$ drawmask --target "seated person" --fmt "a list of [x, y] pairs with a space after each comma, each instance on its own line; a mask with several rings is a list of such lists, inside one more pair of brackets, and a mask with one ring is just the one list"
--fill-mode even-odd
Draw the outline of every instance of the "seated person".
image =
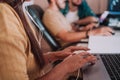
[[[50, 4], [48, 8], [45, 12], [43, 18], [43, 22], [48, 29], [54, 36], [55, 37], [56, 37], [61, 44], [61, 45], [65, 45], [67, 43], [76, 42], [81, 40], [82, 39], [88, 38], [90, 35], [106, 35], [104, 36], [113, 35], [110, 33], [114, 31], [110, 28], [108, 27], [103, 27], [91, 30], [83, 31], [79, 31], [77, 32], [73, 30], [70, 24], [71, 23], [68, 23], [66, 19], [63, 15], [59, 10], [59, 9], [63, 9], [65, 6], [65, 0], [47, 0], [51, 3]], [[94, 25], [95, 24], [89, 24], [91, 25], [87, 25], [90, 27]]]
[[85, 29], [85, 25], [87, 25], [91, 23], [96, 23], [95, 27], [96, 25], [97, 27], [98, 21], [98, 20], [96, 16], [92, 10], [90, 8], [86, 1], [87, 0], [68, 0], [67, 2], [66, 0], [66, 4], [65, 8], [60, 10], [63, 14], [63, 16], [64, 14], [67, 20], [68, 20], [70, 24], [74, 25], [75, 24], [81, 25], [82, 28], [80, 29], [85, 30], [86, 28], [86, 30], [90, 29], [86, 27]]
[[[93, 62], [97, 59], [93, 56], [86, 52], [89, 49], [85, 47], [77, 47], [75, 46], [69, 47], [61, 51], [51, 52], [50, 52], [43, 54], [38, 41], [39, 41], [39, 38], [37, 34], [38, 31], [36, 27], [30, 26], [30, 24], [24, 14], [22, 6], [23, 0], [0, 0], [0, 43], [0, 80], [63, 80], [64, 77], [68, 74], [80, 68], [84, 65], [89, 62]], [[49, 63], [60, 59], [64, 59], [61, 63], [57, 65], [48, 72], [43, 74], [44, 67]], [[73, 50], [74, 52], [76, 50], [85, 50], [85, 52], [81, 52], [80, 54], [73, 54]], [[27, 1], [29, 0], [24, 0]]]

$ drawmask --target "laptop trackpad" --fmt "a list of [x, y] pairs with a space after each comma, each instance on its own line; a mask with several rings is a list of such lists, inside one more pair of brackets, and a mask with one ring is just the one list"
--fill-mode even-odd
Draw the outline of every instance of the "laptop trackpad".
[[100, 57], [98, 55], [99, 60], [96, 62], [97, 63], [91, 66], [86, 66], [82, 69], [83, 73], [83, 80], [111, 80], [108, 74], [102, 61]]

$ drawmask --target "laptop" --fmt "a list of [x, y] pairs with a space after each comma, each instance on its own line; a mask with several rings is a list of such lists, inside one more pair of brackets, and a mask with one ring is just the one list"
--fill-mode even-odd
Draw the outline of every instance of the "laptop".
[[[112, 36], [106, 37], [102, 36], [104, 37], [98, 36], [91, 36], [89, 40], [88, 45], [89, 49], [90, 48], [94, 50], [91, 50], [92, 54], [95, 54], [99, 60], [97, 60], [96, 64], [92, 65], [86, 65], [85, 68], [84, 66], [82, 70], [83, 74], [83, 80], [120, 80], [120, 36]], [[113, 50], [112, 48], [113, 51], [110, 50], [109, 52], [109, 47], [108, 50], [106, 50], [108, 48], [105, 48], [106, 46], [108, 47], [112, 46], [113, 46]], [[99, 44], [101, 48], [102, 46], [103, 45], [103, 49], [102, 52], [99, 53]], [[112, 41], [113, 41], [112, 43], [116, 43], [114, 44], [108, 43]], [[101, 45], [101, 41], [105, 44], [103, 44]], [[96, 51], [94, 47], [96, 47], [97, 50]], [[96, 45], [94, 44], [98, 44], [98, 46]], [[114, 49], [116, 50], [118, 51], [114, 51]], [[98, 53], [96, 52], [98, 49]], [[107, 43], [106, 41], [107, 39]], [[110, 46], [108, 46], [107, 45], [108, 45]], [[116, 48], [118, 49], [115, 49]]]

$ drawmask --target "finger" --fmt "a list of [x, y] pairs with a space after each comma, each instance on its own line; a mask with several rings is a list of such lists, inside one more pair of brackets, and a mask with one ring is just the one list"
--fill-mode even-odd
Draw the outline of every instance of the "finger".
[[94, 56], [92, 54], [91, 56], [87, 56], [85, 59], [89, 62], [94, 62], [98, 59]]
[[112, 29], [108, 27], [107, 27], [109, 32], [115, 33], [113, 32], [116, 32]]
[[87, 59], [89, 56], [92, 60], [93, 57], [93, 60], [96, 60], [96, 57], [93, 55], [89, 53], [85, 52], [81, 53], [80, 53], [79, 57], [82, 59]]
[[111, 36], [113, 35], [109, 32], [106, 32], [102, 35], [105, 36]]
[[82, 52], [79, 54], [77, 55], [84, 57], [82, 56], [87, 56], [91, 54], [87, 52]]
[[91, 50], [89, 48], [81, 46], [72, 46], [70, 47], [71, 51], [80, 50], [86, 50], [84, 51]]
[[64, 52], [60, 54], [57, 55], [62, 56], [66, 56], [74, 54], [70, 52]]
[[95, 63], [96, 59], [96, 57], [91, 56], [87, 56], [89, 57], [84, 58], [79, 61], [80, 65], [85, 65], [87, 63]]
[[63, 60], [66, 60], [73, 56], [74, 55], [70, 55], [68, 56]]
[[106, 26], [102, 27], [103, 30], [114, 33], [115, 32], [112, 28], [108, 27], [104, 27]]

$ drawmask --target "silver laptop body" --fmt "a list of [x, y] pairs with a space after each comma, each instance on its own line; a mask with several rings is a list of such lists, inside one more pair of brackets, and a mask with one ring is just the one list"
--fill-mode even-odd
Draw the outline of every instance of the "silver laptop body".
[[[109, 55], [106, 53], [98, 53], [96, 54], [99, 59], [100, 60], [97, 60], [96, 64], [92, 65], [87, 65], [82, 69], [83, 75], [83, 80], [120, 80], [120, 72], [119, 72], [118, 73], [118, 69], [120, 70], [119, 66], [120, 68], [120, 66], [119, 64], [117, 68], [113, 67], [117, 70], [119, 79], [115, 78], [117, 79], [111, 79], [107, 70], [106, 66], [105, 66], [101, 56], [100, 57], [101, 54], [107, 56]], [[112, 52], [108, 54], [111, 55], [112, 58], [112, 59], [110, 58], [109, 59], [111, 62], [112, 60], [113, 59], [114, 62], [120, 64], [120, 63], [118, 63], [120, 59], [120, 56], [116, 56], [115, 58], [112, 57], [116, 55], [116, 54], [119, 55], [120, 55], [120, 36], [115, 37], [112, 39], [116, 39], [113, 41], [116, 41], [112, 43], [118, 42], [119, 43], [115, 45], [113, 44], [113, 46], [112, 44], [113, 48], [117, 47], [116, 48], [118, 47], [118, 53], [114, 54], [116, 53], [111, 53], [113, 52], [117, 52], [115, 51], [110, 51]], [[94, 45], [96, 41], [96, 44], [98, 43], [99, 44], [103, 42], [98, 42], [98, 39], [96, 40], [93, 41], [94, 40], [90, 40], [93, 42], [89, 42], [92, 43], [94, 42]], [[116, 58], [119, 60], [115, 61], [114, 59]], [[112, 38], [107, 39], [109, 40]], [[97, 47], [99, 46], [96, 45], [96, 46]], [[116, 76], [116, 75], [117, 74], [113, 75]], [[106, 46], [105, 44], [104, 46]], [[117, 45], [119, 46], [115, 46]], [[96, 48], [98, 49], [100, 48], [98, 48]], [[107, 59], [106, 61], [108, 61]], [[114, 64], [112, 62], [111, 63]], [[89, 47], [89, 44], [88, 45]], [[108, 51], [109, 53], [109, 50]]]
[[100, 59], [98, 60], [97, 60], [96, 64], [92, 65], [90, 65], [88, 66], [89, 65], [85, 66], [82, 70], [83, 74], [83, 80], [111, 80], [109, 75], [101, 59], [99, 55], [96, 56]]

